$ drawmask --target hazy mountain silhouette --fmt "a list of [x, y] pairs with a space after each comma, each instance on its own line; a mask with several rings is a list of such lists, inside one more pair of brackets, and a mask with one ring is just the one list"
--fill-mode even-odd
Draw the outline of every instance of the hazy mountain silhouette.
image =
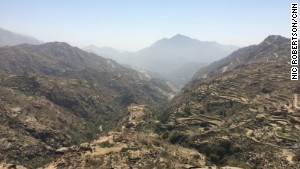
[[[124, 53], [111, 48], [99, 48], [94, 46], [86, 47], [84, 50], [91, 51], [104, 57], [115, 59], [117, 61], [124, 64], [127, 64], [144, 69], [150, 72], [158, 73], [175, 83], [177, 86], [182, 87], [202, 65], [204, 65], [225, 57], [238, 48], [238, 47], [230, 45], [223, 45], [216, 42], [211, 42], [201, 41], [179, 34], [171, 38], [164, 38], [156, 42], [152, 45], [141, 50], [135, 53], [124, 52]], [[190, 66], [187, 69], [186, 65]], [[184, 75], [185, 77], [181, 76]]]
[[39, 44], [44, 43], [34, 38], [26, 36], [11, 32], [7, 30], [0, 28], [0, 46], [12, 46], [26, 43], [29, 44]]
[[165, 38], [158, 41], [149, 47], [144, 49], [140, 50], [136, 55], [137, 64], [151, 71], [155, 71], [165, 75], [181, 67], [186, 64], [191, 62], [202, 63], [209, 63], [217, 60], [226, 56], [238, 48], [238, 47], [226, 45], [222, 45], [215, 42], [207, 42], [201, 41], [185, 36], [179, 34], [169, 39]]
[[98, 55], [102, 56], [106, 58], [117, 60], [121, 58], [119, 58], [123, 53], [118, 50], [111, 47], [98, 47], [94, 45], [89, 45], [91, 46], [88, 46], [82, 49], [86, 50], [84, 51], [92, 52]]
[[206, 66], [206, 64], [202, 63], [190, 62], [186, 64], [167, 74], [168, 79], [171, 79], [173, 83], [177, 85], [177, 86], [181, 88], [190, 80], [191, 80], [195, 72], [200, 68]]

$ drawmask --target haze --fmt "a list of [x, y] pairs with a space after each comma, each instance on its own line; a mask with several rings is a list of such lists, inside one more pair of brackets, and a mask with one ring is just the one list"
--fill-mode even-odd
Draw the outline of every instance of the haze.
[[271, 34], [278, 34], [289, 37], [290, 5], [286, 0], [266, 1], [246, 1], [236, 0], [228, 2], [222, 1], [200, 1], [194, 0], [188, 1], [172, 0], [158, 1], [160, 0], [142, 1], [135, 0], [121, 1], [114, 0], [106, 1], [61, 1], [57, 0], [45, 1], [29, 0], [25, 2], [20, 0], [8, 1], [1, 0], [0, 3], [0, 13], [1, 27], [17, 32], [32, 36], [43, 41], [64, 41], [76, 46], [83, 47], [93, 44], [97, 46], [108, 46], [123, 50], [136, 51], [147, 46], [164, 37], [170, 38], [178, 33], [204, 41], [217, 41], [223, 44], [241, 46], [245, 46], [259, 43], [266, 37]]

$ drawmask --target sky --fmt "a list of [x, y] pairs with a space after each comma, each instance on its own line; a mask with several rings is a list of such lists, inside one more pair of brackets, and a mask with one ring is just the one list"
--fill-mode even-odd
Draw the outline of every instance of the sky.
[[122, 50], [133, 51], [137, 51], [152, 44], [156, 41], [163, 38], [169, 38], [178, 34], [186, 35], [192, 38], [204, 41], [214, 41], [228, 45], [246, 46], [259, 43], [269, 35], [274, 34], [290, 37], [290, 10], [291, 2], [297, 2], [293, 0], [213, 0], [215, 1], [207, 0], [25, 0], [0, 0], [0, 27], [15, 32], [34, 37], [45, 42], [54, 41], [63, 41], [79, 47], [84, 47], [92, 44], [100, 47], [107, 46]]

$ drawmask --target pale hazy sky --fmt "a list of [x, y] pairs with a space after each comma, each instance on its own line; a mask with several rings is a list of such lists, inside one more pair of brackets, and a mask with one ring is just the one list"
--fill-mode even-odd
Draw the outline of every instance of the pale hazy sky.
[[108, 46], [119, 49], [126, 50], [135, 51], [145, 47], [160, 39], [165, 37], [169, 38], [179, 33], [196, 39], [208, 41], [216, 41], [223, 44], [231, 44], [241, 46], [246, 46], [252, 44], [257, 44], [270, 34], [278, 34], [286, 37], [290, 37], [290, 4], [295, 0], [195, 0], [0, 0], [0, 27], [6, 29], [16, 32], [32, 36], [43, 41], [64, 41], [76, 46], [83, 47], [92, 44], [100, 47], [104, 46]]

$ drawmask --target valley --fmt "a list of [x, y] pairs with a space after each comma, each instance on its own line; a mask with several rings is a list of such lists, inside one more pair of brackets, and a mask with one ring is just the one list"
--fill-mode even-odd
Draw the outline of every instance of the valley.
[[[32, 168], [46, 169], [81, 168], [136, 168], [145, 169], [159, 168], [246, 169], [300, 168], [300, 84], [296, 81], [291, 81], [288, 62], [290, 39], [275, 35], [271, 35], [258, 44], [238, 49], [224, 58], [199, 69], [192, 79], [179, 91], [174, 83], [158, 75], [144, 71], [138, 71], [109, 59], [87, 52], [63, 42], [52, 42], [36, 45], [24, 44], [0, 47], [0, 168], [8, 169], [15, 168], [19, 169]], [[175, 39], [186, 38], [179, 35]], [[165, 43], [166, 39], [159, 43]]]
[[297, 59], [299, 40], [297, 36], [298, 28], [297, 19], [299, 15], [297, 1], [278, 0], [270, 2], [258, 0], [244, 1], [236, 0], [226, 1], [188, 0], [145, 0], [105, 1], [17, 0], [10, 1], [0, 0], [0, 169], [300, 169], [300, 85], [296, 71], [299, 66], [294, 64]]
[[136, 52], [121, 52], [115, 49], [107, 47], [100, 48], [95, 46], [87, 46], [84, 50], [95, 53], [101, 56], [113, 59], [122, 64], [130, 65], [133, 69], [145, 71], [149, 74], [154, 77], [158, 77], [169, 80], [173, 83], [180, 89], [192, 78], [193, 74], [197, 72], [198, 69], [207, 65], [212, 62], [222, 58], [228, 55], [238, 48], [237, 46], [220, 44], [216, 42], [204, 41], [197, 40], [181, 34], [178, 34], [170, 38], [164, 38], [157, 41], [148, 47], [142, 49]]

